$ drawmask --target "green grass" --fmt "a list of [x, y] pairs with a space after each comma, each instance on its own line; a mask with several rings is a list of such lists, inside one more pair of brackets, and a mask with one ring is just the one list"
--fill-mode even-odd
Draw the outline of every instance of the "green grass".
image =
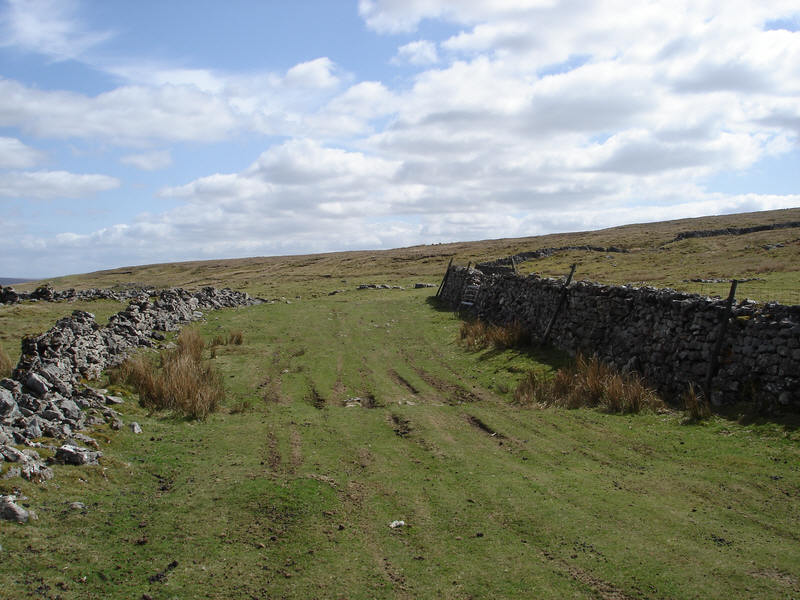
[[[785, 598], [798, 595], [800, 488], [798, 431], [775, 423], [742, 424], [715, 416], [699, 425], [681, 425], [681, 413], [612, 416], [594, 410], [522, 409], [510, 402], [515, 383], [531, 368], [548, 373], [566, 363], [563, 356], [527, 350], [468, 350], [459, 343], [459, 319], [428, 302], [432, 290], [356, 292], [212, 313], [199, 330], [207, 342], [232, 330], [243, 330], [243, 344], [216, 346], [214, 362], [225, 375], [226, 408], [202, 422], [147, 415], [132, 398], [122, 406], [126, 421], [139, 420], [145, 433], [104, 431], [102, 466], [75, 468], [55, 466], [56, 478], [42, 485], [0, 479], [3, 493], [18, 485], [40, 518], [24, 526], [1, 524], [0, 590], [5, 597], [118, 598], [365, 598]], [[369, 398], [372, 408], [348, 405], [354, 397]], [[73, 500], [87, 504], [86, 514], [67, 508]], [[402, 518], [409, 526], [390, 530], [388, 523]]]

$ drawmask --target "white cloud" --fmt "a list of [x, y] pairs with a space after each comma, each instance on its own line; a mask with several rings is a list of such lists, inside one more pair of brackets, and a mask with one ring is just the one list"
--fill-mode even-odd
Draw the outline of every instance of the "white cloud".
[[[0, 127], [17, 127], [35, 136], [56, 138], [103, 138], [115, 144], [140, 146], [165, 140], [199, 142], [223, 141], [240, 132], [256, 132], [268, 135], [304, 135], [313, 130], [317, 133], [348, 131], [362, 127], [346, 120], [339, 122], [318, 118], [316, 113], [335, 96], [347, 74], [339, 75], [336, 65], [327, 57], [293, 65], [285, 74], [274, 73], [230, 74], [201, 69], [181, 69], [150, 63], [115, 65], [107, 69], [130, 82], [95, 96], [60, 90], [42, 90], [13, 80], [0, 78]], [[349, 110], [351, 118], [361, 120]]]
[[357, 179], [361, 181], [375, 178], [390, 179], [397, 168], [397, 164], [373, 157], [369, 157], [359, 152], [350, 152], [335, 148], [326, 148], [310, 140], [294, 140], [273, 148], [262, 154], [259, 158], [246, 172], [247, 176], [254, 177], [279, 184], [294, 185], [305, 185], [325, 182]]
[[40, 162], [44, 157], [43, 153], [26, 145], [16, 138], [0, 137], [0, 168], [20, 169], [29, 168]]
[[34, 52], [46, 55], [56, 60], [76, 59], [91, 48], [111, 38], [111, 32], [98, 32], [87, 30], [78, 16], [78, 3], [72, 0], [7, 0], [6, 10], [0, 15], [0, 29], [3, 33], [0, 44], [4, 46], [16, 46], [29, 52]]
[[419, 66], [425, 66], [437, 63], [439, 59], [436, 46], [433, 42], [426, 40], [418, 40], [404, 45], [398, 48], [397, 55], [392, 59], [394, 63], [400, 64], [407, 63]]
[[75, 174], [64, 171], [45, 171], [23, 172], [15, 171], [11, 172], [0, 173], [0, 197], [40, 199], [71, 198], [78, 198], [119, 187], [120, 183], [117, 179], [109, 176], [96, 174]]
[[157, 88], [138, 86], [124, 86], [92, 97], [73, 92], [40, 90], [11, 80], [0, 79], [0, 126], [18, 127], [36, 136], [60, 138], [83, 138], [100, 137], [116, 143], [136, 143], [145, 140], [181, 140], [208, 141], [222, 139], [240, 126], [231, 107], [225, 100], [186, 86], [164, 86]]
[[556, 0], [373, 0], [359, 0], [359, 12], [369, 27], [379, 32], [396, 33], [414, 31], [423, 19], [442, 19], [464, 24], [500, 16], [516, 16], [523, 15], [534, 9], [546, 8], [558, 3]]
[[287, 85], [295, 87], [308, 88], [329, 88], [338, 84], [339, 80], [333, 73], [334, 64], [328, 57], [322, 57], [317, 59], [295, 65], [288, 70], [285, 77], [285, 81]]
[[142, 170], [149, 171], [164, 169], [172, 164], [172, 158], [169, 150], [162, 150], [136, 154], [132, 154], [121, 157], [120, 161], [124, 164], [130, 165]]
[[346, 91], [335, 97], [322, 109], [320, 117], [327, 118], [335, 115], [349, 117], [363, 122], [378, 117], [389, 115], [394, 113], [399, 109], [397, 96], [381, 83], [373, 81], [359, 83], [350, 87]]
[[208, 69], [188, 68], [183, 68], [151, 61], [140, 61], [138, 62], [126, 62], [104, 65], [103, 69], [133, 85], [142, 85], [156, 88], [167, 85], [174, 86], [189, 86], [208, 94], [218, 94], [224, 92], [227, 85], [226, 77]]

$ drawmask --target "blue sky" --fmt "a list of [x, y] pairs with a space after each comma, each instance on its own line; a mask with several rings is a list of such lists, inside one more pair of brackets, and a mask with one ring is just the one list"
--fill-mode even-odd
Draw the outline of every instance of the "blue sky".
[[0, 276], [43, 277], [153, 262], [375, 248], [597, 228], [633, 222], [800, 206], [800, 13], [795, 2], [678, 1], [645, 3], [542, 0], [377, 0], [280, 2], [1, 0], [0, 17]]

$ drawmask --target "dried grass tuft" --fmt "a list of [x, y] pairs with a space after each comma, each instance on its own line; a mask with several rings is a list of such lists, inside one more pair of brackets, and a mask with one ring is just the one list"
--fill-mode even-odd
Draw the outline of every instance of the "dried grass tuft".
[[701, 391], [700, 393], [695, 389], [694, 384], [690, 383], [687, 391], [683, 394], [682, 399], [686, 415], [685, 423], [696, 423], [710, 418], [712, 413], [708, 402]]
[[460, 341], [469, 350], [479, 350], [489, 347], [501, 350], [523, 346], [529, 344], [530, 338], [528, 333], [519, 321], [503, 325], [488, 324], [479, 320], [463, 322], [460, 329]]
[[12, 373], [13, 369], [13, 365], [10, 358], [1, 345], [0, 347], [0, 378], [10, 377]]
[[519, 384], [514, 393], [514, 402], [521, 405], [556, 406], [569, 409], [584, 407], [597, 407], [606, 412], [613, 413], [637, 413], [647, 409], [654, 410], [665, 407], [663, 402], [654, 391], [646, 387], [639, 376], [632, 374], [621, 374], [599, 360], [596, 355], [588, 359], [579, 354], [574, 364], [559, 370], [549, 378], [533, 371], [529, 372]]
[[210, 345], [212, 352], [217, 346], [236, 345], [243, 345], [244, 333], [242, 330], [231, 330], [227, 336], [215, 335]]
[[137, 355], [129, 358], [110, 374], [110, 383], [125, 383], [132, 386], [138, 394], [140, 405], [152, 411], [169, 410], [196, 419], [204, 419], [217, 409], [224, 397], [224, 389], [222, 377], [218, 370], [210, 364], [201, 360], [205, 343], [195, 330], [187, 329], [179, 335], [176, 349], [162, 352], [160, 356], [160, 367], [153, 358], [143, 355]]
[[194, 361], [199, 362], [202, 358], [202, 354], [206, 344], [196, 329], [191, 328], [187, 328], [182, 330], [178, 336], [176, 341], [178, 349], [178, 354], [190, 356]]

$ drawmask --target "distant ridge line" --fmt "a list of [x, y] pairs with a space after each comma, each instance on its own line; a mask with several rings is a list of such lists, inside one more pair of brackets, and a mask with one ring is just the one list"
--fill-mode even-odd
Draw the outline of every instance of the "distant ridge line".
[[31, 282], [32, 281], [36, 281], [36, 279], [22, 278], [16, 277], [0, 277], [0, 284], [5, 286], [14, 284]]

